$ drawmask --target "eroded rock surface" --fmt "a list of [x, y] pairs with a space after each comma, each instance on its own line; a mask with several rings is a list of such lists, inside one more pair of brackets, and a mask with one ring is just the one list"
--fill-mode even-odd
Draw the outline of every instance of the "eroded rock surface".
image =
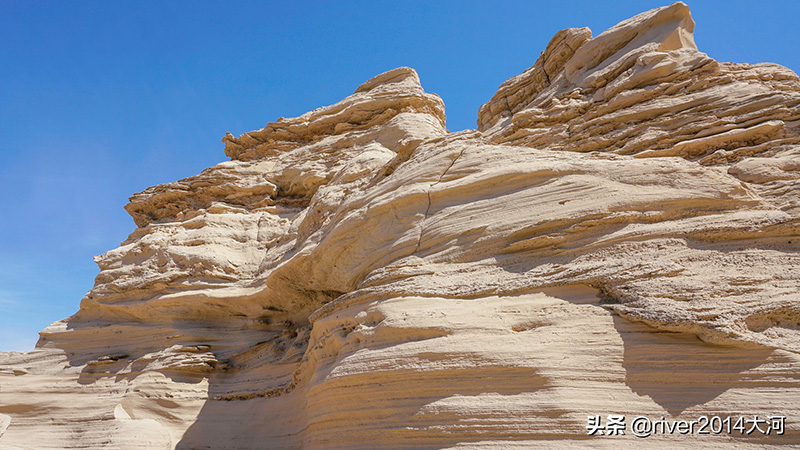
[[[632, 17], [594, 38], [588, 28], [559, 31], [531, 69], [505, 82], [478, 113], [478, 129], [448, 133], [441, 98], [423, 91], [415, 71], [402, 67], [370, 79], [343, 101], [224, 141], [229, 160], [186, 179], [136, 193], [126, 207], [138, 227], [121, 246], [96, 258], [101, 273], [76, 314], [45, 329], [34, 352], [0, 354], [0, 448], [574, 448], [709, 447], [734, 442], [743, 448], [800, 443], [800, 82], [794, 72], [773, 64], [717, 63], [696, 48], [689, 8], [679, 3]], [[699, 416], [787, 416], [785, 433], [738, 435], [587, 436], [588, 414], [695, 419]]]

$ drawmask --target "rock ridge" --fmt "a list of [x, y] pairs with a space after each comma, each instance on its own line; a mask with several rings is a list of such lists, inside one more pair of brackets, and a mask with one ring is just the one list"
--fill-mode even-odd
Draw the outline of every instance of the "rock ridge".
[[[223, 139], [225, 146], [225, 154], [235, 160], [252, 160], [275, 154], [280, 151], [290, 150], [302, 145], [312, 144], [326, 138], [331, 138], [355, 131], [363, 131], [384, 125], [397, 115], [403, 113], [422, 114], [432, 116], [441, 128], [445, 127], [444, 103], [437, 95], [425, 93], [415, 70], [407, 67], [400, 67], [376, 76], [359, 86], [353, 95], [334, 105], [319, 108], [295, 118], [281, 118], [259, 130], [243, 134], [237, 138], [228, 133]], [[350, 145], [349, 140], [338, 145]], [[335, 143], [325, 142], [329, 145]]]

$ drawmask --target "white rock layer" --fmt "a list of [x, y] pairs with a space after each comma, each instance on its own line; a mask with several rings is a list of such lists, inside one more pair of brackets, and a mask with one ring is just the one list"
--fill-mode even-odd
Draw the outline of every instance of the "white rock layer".
[[[744, 448], [800, 444], [800, 82], [794, 72], [776, 65], [718, 63], [696, 49], [688, 7], [679, 3], [630, 18], [593, 39], [588, 28], [559, 31], [532, 68], [504, 83], [478, 113], [478, 129], [448, 134], [441, 98], [424, 92], [413, 69], [399, 68], [370, 79], [343, 101], [224, 141], [230, 160], [186, 179], [136, 193], [126, 207], [138, 227], [120, 247], [96, 258], [101, 271], [76, 315], [47, 327], [33, 352], [0, 354], [0, 448], [230, 448], [660, 448], [666, 446], [713, 448], [732, 443]], [[587, 415], [690, 419], [702, 416], [787, 416], [784, 434], [726, 435], [588, 436]]]

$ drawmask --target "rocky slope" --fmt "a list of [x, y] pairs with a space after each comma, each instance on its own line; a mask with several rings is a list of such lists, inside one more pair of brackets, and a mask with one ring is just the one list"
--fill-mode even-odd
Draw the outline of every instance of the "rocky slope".
[[[559, 31], [531, 69], [506, 81], [478, 113], [478, 130], [448, 133], [442, 99], [424, 91], [414, 70], [402, 67], [372, 78], [339, 103], [224, 140], [228, 160], [192, 177], [136, 193], [126, 207], [138, 227], [121, 246], [96, 258], [101, 271], [77, 314], [45, 329], [34, 352], [0, 354], [0, 448], [571, 448], [710, 447], [733, 443], [743, 448], [800, 443], [800, 81], [792, 71], [774, 64], [721, 64], [696, 49], [688, 7], [679, 3], [630, 18], [594, 38], [588, 28]], [[785, 433], [632, 436], [589, 436], [586, 416], [610, 414], [688, 420], [703, 416], [787, 416]]]

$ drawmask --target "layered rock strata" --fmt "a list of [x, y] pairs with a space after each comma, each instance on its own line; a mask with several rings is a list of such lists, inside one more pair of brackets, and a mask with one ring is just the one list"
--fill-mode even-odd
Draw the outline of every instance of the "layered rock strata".
[[[587, 28], [557, 32], [533, 67], [503, 83], [493, 98], [479, 109], [477, 130], [448, 133], [442, 99], [424, 91], [414, 70], [402, 67], [372, 78], [339, 103], [224, 140], [229, 160], [183, 180], [135, 193], [126, 207], [138, 227], [120, 247], [96, 258], [101, 273], [76, 314], [45, 329], [34, 352], [0, 354], [0, 448], [626, 448], [686, 446], [715, 448], [727, 442], [746, 448], [800, 443], [800, 190], [800, 82], [794, 72], [776, 65], [719, 63], [697, 50], [688, 8], [680, 2], [630, 18], [594, 38]], [[632, 436], [589, 436], [586, 416], [610, 414], [691, 420], [701, 416], [787, 416], [784, 433]]]

